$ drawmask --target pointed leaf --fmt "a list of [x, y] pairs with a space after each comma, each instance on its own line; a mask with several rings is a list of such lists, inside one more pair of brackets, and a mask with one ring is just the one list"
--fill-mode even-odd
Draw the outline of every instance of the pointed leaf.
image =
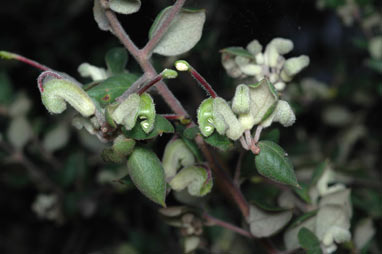
[[255, 58], [249, 51], [241, 47], [229, 47], [227, 48], [221, 49], [220, 52], [223, 53], [230, 54], [228, 55], [240, 56], [253, 59]]
[[250, 205], [250, 215], [246, 218], [250, 226], [250, 230], [253, 235], [260, 238], [263, 237], [268, 237], [276, 233], [280, 230], [289, 222], [292, 217], [292, 211], [289, 210], [281, 212], [266, 212], [260, 209], [253, 205]]
[[[170, 26], [167, 32], [160, 41], [154, 49], [153, 52], [161, 55], [168, 56], [173, 56], [181, 54], [186, 52], [193, 48], [200, 39], [202, 34], [203, 27], [206, 17], [205, 10], [198, 10], [182, 9], [179, 14], [175, 17]], [[158, 15], [149, 31], [149, 38], [151, 39], [155, 34], [161, 26], [163, 22], [169, 13], [172, 7], [167, 7]]]
[[89, 90], [87, 92], [90, 97], [99, 102], [102, 107], [104, 107], [109, 104], [113, 102], [117, 97], [123, 94], [138, 78], [135, 74], [128, 73], [130, 74], [122, 74], [111, 77], [103, 81]]
[[259, 145], [260, 149], [260, 153], [255, 157], [255, 161], [256, 167], [259, 173], [264, 176], [278, 182], [294, 186], [299, 187], [294, 171], [293, 166], [288, 157], [286, 153], [280, 146], [275, 143], [271, 141], [260, 141], [258, 145]]
[[113, 74], [119, 74], [123, 73], [124, 70], [128, 60], [128, 55], [126, 49], [121, 47], [116, 47], [111, 49], [106, 53], [105, 57], [105, 61], [109, 71]]
[[223, 151], [225, 151], [233, 148], [234, 145], [233, 144], [226, 136], [221, 135], [216, 132], [214, 132], [211, 136], [207, 137], [208, 138], [203, 137], [206, 143], [207, 143], [212, 146], [216, 147]]
[[164, 133], [174, 133], [174, 128], [170, 122], [166, 119], [160, 115], [156, 115], [154, 126], [154, 129], [148, 134], [145, 133], [140, 125], [141, 124], [136, 124], [133, 129], [129, 130], [127, 130], [124, 128], [122, 128], [123, 132], [125, 136], [132, 139], [139, 140], [151, 139], [157, 137], [158, 135], [160, 136]]
[[130, 156], [127, 163], [129, 172], [129, 175], [137, 188], [148, 198], [157, 203], [165, 207], [166, 186], [164, 170], [162, 166], [160, 161], [154, 152], [145, 148], [137, 147]]
[[198, 127], [199, 126], [193, 126], [195, 127], [186, 128], [183, 133], [183, 136], [188, 139], [194, 139], [197, 134], [201, 132], [200, 131]]
[[320, 242], [316, 235], [310, 230], [304, 227], [300, 229], [300, 230], [298, 233], [298, 239], [301, 246], [305, 249], [307, 254], [322, 254], [322, 251], [320, 246]]
[[139, 11], [139, 10], [141, 6], [141, 1], [139, 0], [110, 0], [109, 3], [110, 9], [118, 13], [123, 14], [131, 14]]

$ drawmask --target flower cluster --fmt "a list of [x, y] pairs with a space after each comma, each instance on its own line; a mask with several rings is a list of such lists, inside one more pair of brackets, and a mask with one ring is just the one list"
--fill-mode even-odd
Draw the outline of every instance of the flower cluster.
[[[262, 129], [268, 127], [274, 122], [278, 122], [287, 127], [292, 125], [295, 121], [295, 115], [288, 102], [279, 99], [278, 93], [274, 87], [266, 78], [257, 83], [249, 85], [241, 84], [236, 88], [235, 94], [230, 104], [220, 97], [206, 99], [201, 104], [198, 110], [198, 122], [200, 130], [203, 136], [208, 137], [216, 130], [220, 135], [224, 135], [233, 140], [239, 139], [244, 149], [249, 150], [256, 154], [259, 150], [256, 145], [259, 139], [259, 136]], [[257, 130], [254, 138], [252, 138], [250, 130], [257, 124]]]
[[284, 90], [286, 83], [291, 81], [293, 77], [309, 64], [309, 57], [304, 55], [299, 56], [286, 59], [284, 55], [290, 52], [293, 48], [293, 42], [290, 40], [282, 38], [276, 38], [269, 42], [263, 52], [263, 47], [258, 40], [253, 40], [247, 45], [246, 49], [239, 47], [231, 47], [222, 50], [222, 63], [227, 72], [231, 77], [238, 78], [253, 77], [253, 82], [257, 82], [265, 78], [266, 78], [275, 86], [276, 90], [280, 91]]
[[180, 191], [186, 188], [190, 195], [199, 197], [205, 195], [211, 191], [213, 183], [211, 173], [205, 168], [196, 164], [195, 156], [182, 139], [177, 139], [169, 142], [166, 146], [163, 157], [162, 162], [165, 174], [166, 180], [173, 191]]

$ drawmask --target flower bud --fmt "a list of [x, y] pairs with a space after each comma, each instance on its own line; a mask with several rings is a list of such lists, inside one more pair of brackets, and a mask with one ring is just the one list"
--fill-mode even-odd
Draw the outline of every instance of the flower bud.
[[83, 63], [78, 67], [78, 71], [82, 77], [90, 77], [93, 81], [102, 80], [106, 79], [107, 77], [106, 70], [102, 68], [94, 66], [88, 63]]
[[133, 152], [136, 142], [134, 139], [130, 139], [121, 134], [114, 139], [112, 148], [115, 152], [120, 154], [123, 156], [127, 156], [131, 154]]
[[[304, 68], [308, 66], [310, 61], [309, 57], [304, 55], [302, 55], [298, 57], [294, 57], [287, 60], [286, 61], [284, 65], [283, 70], [281, 74], [283, 79], [284, 79], [283, 76], [288, 77], [292, 77], [298, 73]], [[288, 78], [284, 81], [289, 81]]]
[[70, 104], [75, 110], [85, 117], [89, 117], [95, 113], [95, 104], [85, 91], [80, 87], [73, 83], [67, 80], [63, 79], [51, 79], [43, 84], [43, 91], [41, 94], [42, 102], [49, 112], [53, 114], [58, 114], [63, 112], [67, 108], [66, 102]]
[[254, 76], [260, 74], [262, 71], [262, 67], [260, 65], [252, 64], [246, 64], [248, 65], [239, 66], [241, 72], [242, 72], [247, 75]]
[[162, 165], [164, 169], [165, 173], [166, 179], [172, 179], [176, 174], [178, 169], [182, 167], [192, 166], [195, 162], [195, 158], [192, 152], [187, 146], [182, 139], [178, 139], [169, 142], [166, 146], [163, 156], [162, 161]]
[[212, 110], [213, 98], [208, 98], [203, 101], [199, 107], [197, 111], [197, 116], [199, 128], [203, 136], [207, 137], [211, 135], [214, 132], [215, 128], [213, 124]]
[[232, 101], [232, 109], [234, 113], [239, 114], [244, 114], [249, 112], [250, 106], [250, 99], [249, 88], [248, 86], [244, 84], [241, 84], [236, 87], [236, 89], [235, 94]]
[[271, 83], [267, 79], [263, 79], [263, 80], [253, 85], [249, 85], [250, 91], [250, 97], [251, 101], [250, 106], [250, 112], [246, 114], [242, 114], [238, 117], [241, 124], [244, 129], [251, 129], [256, 124], [258, 124], [264, 120], [271, 115], [276, 106], [278, 99], [278, 95], [275, 89]]
[[253, 55], [255, 55], [261, 52], [262, 50], [262, 46], [259, 42], [258, 40], [253, 40], [249, 43], [248, 43], [247, 47], [246, 47], [249, 52]]
[[280, 56], [278, 52], [276, 47], [274, 46], [267, 46], [266, 50], [264, 54], [265, 58], [265, 62], [268, 66], [272, 67], [276, 67], [278, 62], [279, 56]]
[[143, 93], [140, 97], [140, 102], [139, 107], [138, 118], [142, 120], [140, 124], [143, 130], [146, 134], [150, 133], [153, 129], [154, 128], [155, 118], [156, 114], [155, 105], [151, 96], [147, 93]]
[[282, 55], [289, 53], [293, 48], [293, 43], [291, 40], [282, 38], [274, 38], [273, 40], [269, 42], [268, 46], [270, 46], [275, 47], [278, 53]]
[[288, 102], [281, 100], [277, 102], [277, 105], [272, 114], [267, 118], [261, 122], [261, 126], [266, 127], [270, 126], [272, 122], [278, 122], [284, 126], [284, 127], [288, 127], [294, 124], [296, 118], [294, 113]]
[[177, 61], [176, 61], [174, 65], [175, 65], [175, 68], [179, 71], [189, 71], [190, 67], [189, 63], [187, 61], [183, 60], [179, 60]]
[[186, 188], [191, 196], [203, 196], [211, 191], [213, 185], [212, 178], [210, 178], [206, 169], [202, 167], [192, 166], [188, 166], [190, 167], [183, 168], [169, 183], [172, 189], [176, 191], [180, 191]]
[[126, 99], [114, 110], [112, 114], [112, 118], [117, 124], [121, 124], [124, 125], [127, 130], [130, 130], [135, 126], [138, 115], [140, 105], [140, 101], [141, 99], [139, 95], [135, 93], [132, 94], [131, 93], [127, 99]]
[[228, 104], [223, 98], [218, 97], [213, 100], [213, 112], [214, 124], [219, 134], [223, 135], [225, 134], [229, 138], [233, 140], [239, 139], [243, 132], [243, 130], [237, 118]]

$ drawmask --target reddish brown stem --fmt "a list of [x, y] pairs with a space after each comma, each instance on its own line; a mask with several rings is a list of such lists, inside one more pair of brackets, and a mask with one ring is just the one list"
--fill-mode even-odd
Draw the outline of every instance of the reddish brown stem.
[[[217, 179], [218, 184], [221, 190], [227, 194], [238, 206], [244, 217], [249, 216], [249, 207], [244, 197], [238, 188], [234, 185], [232, 180], [223, 169], [220, 163], [216, 161], [216, 156], [214, 156], [201, 137], [197, 135], [196, 141], [206, 158]], [[111, 10], [107, 10], [106, 15], [114, 33], [130, 52], [141, 66], [148, 78], [156, 77], [157, 73], [151, 63], [147, 58], [148, 54], [147, 47], [145, 51], [140, 51], [131, 40], [122, 27], [115, 15]], [[188, 117], [188, 114], [182, 105], [174, 95], [168, 88], [163, 81], [159, 81], [156, 87], [158, 92], [173, 111], [177, 115], [184, 117]], [[177, 6], [181, 6], [184, 2], [184, 0], [178, 0], [174, 7]], [[172, 20], [168, 20], [166, 24], [170, 24]]]
[[251, 233], [241, 228], [227, 222], [223, 221], [205, 213], [204, 212], [203, 217], [209, 225], [210, 224], [222, 227], [232, 231], [244, 236], [248, 238], [254, 238], [251, 234]]
[[53, 71], [50, 68], [35, 61], [20, 55], [12, 53], [12, 59], [22, 62], [36, 68], [41, 70], [44, 71], [49, 71], [47, 70]]
[[48, 76], [52, 76], [58, 79], [63, 79], [61, 78], [63, 77], [58, 74], [52, 71], [45, 71], [43, 72], [39, 75], [37, 80], [38, 86], [39, 89], [41, 93], [44, 91], [43, 83], [44, 79]]
[[180, 120], [184, 119], [184, 117], [180, 115], [172, 114], [162, 114], [160, 115], [168, 120]]
[[198, 73], [194, 68], [190, 66], [190, 73], [197, 81], [202, 87], [202, 88], [206, 90], [209, 95], [213, 98], [216, 98], [217, 96], [217, 94], [212, 87], [206, 80], [203, 76]]
[[145, 92], [151, 87], [156, 84], [163, 79], [163, 75], [162, 74], [158, 74], [154, 79], [150, 80], [150, 82], [143, 86], [138, 92], [139, 95], [141, 95]]
[[223, 167], [217, 159], [217, 157], [207, 146], [204, 142], [201, 136], [198, 135], [195, 139], [198, 145], [209, 164], [215, 175], [218, 180], [217, 183], [220, 190], [233, 200], [238, 207], [244, 217], [248, 217], [249, 213], [249, 206], [245, 198], [238, 187], [234, 184], [232, 180], [226, 172]]

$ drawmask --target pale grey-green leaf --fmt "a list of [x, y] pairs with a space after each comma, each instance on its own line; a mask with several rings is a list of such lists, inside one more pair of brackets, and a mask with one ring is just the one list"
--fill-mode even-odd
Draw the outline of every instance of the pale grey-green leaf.
[[11, 121], [11, 122], [7, 132], [7, 136], [8, 140], [12, 146], [13, 146], [17, 149], [22, 149], [26, 144], [31, 139], [33, 135], [33, 131], [31, 126], [30, 124], [24, 116], [20, 116], [15, 118]]
[[53, 152], [65, 146], [67, 143], [69, 139], [69, 129], [67, 125], [63, 124], [60, 124], [46, 134], [43, 139], [42, 144], [45, 150], [51, 152]]
[[136, 12], [139, 11], [139, 10], [141, 6], [141, 1], [139, 0], [110, 0], [109, 4], [110, 8], [111, 9], [116, 12], [122, 14], [131, 14]]
[[289, 222], [292, 217], [292, 211], [289, 210], [281, 212], [266, 212], [260, 209], [255, 206], [251, 205], [250, 208], [250, 214], [247, 219], [250, 226], [250, 230], [253, 235], [260, 238], [263, 237], [268, 237], [276, 233], [280, 230]]
[[296, 227], [288, 228], [284, 234], [284, 242], [287, 249], [288, 250], [296, 249], [296, 248], [300, 247], [300, 245], [298, 239], [298, 233], [300, 229], [304, 227], [307, 228], [313, 232], [315, 232], [316, 220], [316, 216], [314, 216], [304, 221]]
[[[161, 55], [168, 56], [173, 56], [181, 54], [186, 52], [193, 48], [200, 39], [202, 34], [203, 27], [206, 17], [205, 10], [194, 11], [183, 9], [178, 15], [172, 22], [167, 32], [160, 41], [154, 49], [153, 52]], [[150, 32], [153, 37], [167, 16], [171, 8], [167, 8], [158, 23], [157, 23], [156, 29]]]
[[105, 12], [100, 3], [99, 0], [94, 0], [93, 13], [94, 18], [99, 28], [104, 31], [110, 31], [112, 30], [110, 26], [110, 24], [105, 14]]

